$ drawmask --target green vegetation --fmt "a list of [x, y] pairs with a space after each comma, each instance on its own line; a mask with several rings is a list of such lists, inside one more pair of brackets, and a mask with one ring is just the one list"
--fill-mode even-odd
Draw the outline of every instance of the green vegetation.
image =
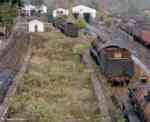
[[10, 98], [9, 113], [9, 118], [24, 118], [32, 122], [99, 122], [101, 117], [100, 117], [95, 98], [93, 95], [89, 72], [87, 70], [84, 65], [80, 63], [80, 54], [86, 50], [89, 46], [89, 42], [84, 42], [80, 41], [80, 38], [75, 39], [67, 38], [63, 34], [59, 33], [45, 33], [38, 35], [33, 35], [33, 39], [32, 56], [29, 66], [28, 70], [25, 74], [23, 78], [20, 82], [21, 83], [17, 90], [15, 95]]
[[17, 11], [15, 7], [12, 7], [6, 4], [2, 5], [0, 7], [0, 24], [6, 26], [4, 25], [8, 25], [13, 24], [13, 21], [17, 14]]
[[0, 0], [0, 26], [6, 26], [7, 27], [13, 24], [14, 18], [17, 16], [18, 6], [21, 6], [21, 1], [19, 0]]
[[112, 18], [108, 16], [106, 17], [105, 17], [104, 21], [109, 28], [112, 24]]
[[85, 28], [87, 24], [83, 18], [78, 18], [75, 22], [75, 23], [80, 29], [84, 29]]
[[21, 6], [22, 4], [21, 0], [0, 0], [0, 5], [7, 4], [12, 5], [10, 6], [15, 6], [16, 5]]

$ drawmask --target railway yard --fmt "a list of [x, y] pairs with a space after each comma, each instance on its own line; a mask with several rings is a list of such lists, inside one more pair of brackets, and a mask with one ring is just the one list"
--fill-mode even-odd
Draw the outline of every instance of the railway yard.
[[[128, 90], [129, 86], [132, 86], [135, 82], [139, 80], [140, 76], [145, 74], [144, 68], [137, 64], [136, 63], [134, 67], [135, 73], [131, 80], [129, 79], [125, 79], [131, 81], [126, 86], [126, 83], [116, 87], [111, 84], [109, 80], [103, 74], [100, 68], [95, 62], [96, 60], [90, 56], [91, 43], [96, 42], [96, 40], [100, 39], [90, 35], [85, 35], [81, 32], [77, 38], [73, 38], [65, 36], [60, 32], [47, 32], [43, 33], [31, 34], [31, 57], [28, 63], [28, 68], [15, 89], [15, 93], [8, 97], [8, 108], [5, 121], [27, 121], [40, 122], [42, 121], [47, 122], [51, 121], [64, 122], [104, 122], [122, 122], [126, 119], [132, 122], [136, 122], [141, 121], [138, 117], [132, 106], [128, 97]], [[123, 32], [116, 31], [118, 30], [107, 32], [107, 29], [100, 25], [95, 27], [93, 23], [94, 32], [95, 30], [99, 30], [99, 33], [105, 38], [105, 34], [109, 33], [105, 41], [97, 41], [101, 46], [106, 41], [111, 38], [115, 39], [117, 36], [116, 32], [125, 34], [125, 36], [123, 35], [122, 41], [124, 41], [124, 38], [132, 41], [130, 37]], [[121, 47], [119, 43], [109, 40], [108, 47], [112, 44], [116, 45], [117, 44]], [[117, 82], [125, 82], [124, 78], [123, 80]], [[111, 35], [113, 37], [108, 37]], [[100, 29], [102, 32], [100, 33]], [[148, 50], [147, 48], [144, 50]]]
[[[11, 33], [8, 38], [2, 41], [0, 45], [0, 122], [150, 122], [150, 64], [150, 24], [149, 20], [144, 19], [140, 19], [137, 17], [129, 17], [119, 18], [119, 22], [114, 22], [113, 17], [112, 18], [112, 25], [107, 25], [107, 23], [102, 20], [94, 19], [96, 13], [90, 9], [93, 13], [93, 17], [91, 20], [87, 13], [85, 13], [83, 19], [75, 20], [79, 16], [78, 13], [72, 13], [74, 17], [70, 19], [67, 14], [64, 16], [62, 11], [58, 11], [52, 21], [53, 22], [45, 22], [47, 16], [43, 15], [44, 21], [39, 20], [40, 16], [41, 8], [37, 8], [35, 14], [33, 11], [30, 13], [24, 13], [24, 9], [19, 11], [20, 13], [17, 17]], [[0, 36], [4, 33], [0, 32]], [[84, 6], [78, 6], [82, 8]], [[38, 17], [38, 19], [32, 19]]]

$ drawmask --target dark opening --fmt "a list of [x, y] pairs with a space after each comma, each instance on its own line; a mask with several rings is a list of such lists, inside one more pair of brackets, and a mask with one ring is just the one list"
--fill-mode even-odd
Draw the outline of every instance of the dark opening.
[[6, 35], [2, 32], [0, 32], [0, 37], [2, 37]]
[[38, 32], [38, 27], [39, 26], [35, 25], [35, 32]]
[[84, 18], [87, 23], [90, 23], [91, 21], [91, 14], [89, 13], [84, 13]]
[[33, 16], [37, 13], [36, 12], [35, 10], [31, 10], [31, 16]]
[[73, 14], [75, 19], [78, 19], [79, 15], [79, 13], [75, 13]]
[[63, 13], [63, 11], [60, 11], [61, 16]]

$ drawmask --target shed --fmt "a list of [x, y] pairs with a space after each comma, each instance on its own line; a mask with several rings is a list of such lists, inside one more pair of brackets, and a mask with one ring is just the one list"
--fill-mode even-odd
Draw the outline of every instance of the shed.
[[45, 31], [44, 22], [40, 21], [36, 19], [31, 21], [28, 23], [28, 31], [31, 32], [44, 32]]
[[73, 15], [77, 18], [78, 16], [82, 17], [88, 22], [89, 22], [91, 18], [92, 19], [96, 18], [96, 10], [92, 8], [82, 5], [79, 5], [74, 7], [73, 6], [72, 11]]
[[54, 18], [64, 16], [68, 16], [69, 14], [69, 10], [68, 9], [60, 8], [56, 8], [58, 9], [53, 10], [53, 14], [52, 14]]

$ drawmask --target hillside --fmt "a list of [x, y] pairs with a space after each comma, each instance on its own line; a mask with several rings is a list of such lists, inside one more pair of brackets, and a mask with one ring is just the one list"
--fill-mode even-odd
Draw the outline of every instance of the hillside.
[[[133, 7], [137, 9], [141, 9], [140, 10], [145, 8], [149, 8], [150, 4], [150, 1], [148, 0], [104, 0], [104, 3], [102, 4], [105, 4], [107, 10], [109, 10], [109, 11], [114, 13], [127, 12], [129, 8], [133, 8]], [[102, 0], [93, 0], [95, 1], [91, 0], [73, 0], [75, 1], [74, 4], [74, 5], [78, 4], [82, 4], [87, 5], [93, 7], [97, 9], [99, 9], [102, 3]], [[56, 3], [62, 3], [62, 5], [63, 7], [63, 4], [67, 4], [68, 0], [44, 0], [45, 3], [50, 6], [50, 8], [56, 7], [54, 6], [56, 5], [57, 7]], [[64, 2], [61, 2], [62, 1]]]
[[[83, 4], [97, 9], [98, 11], [100, 7], [103, 3], [105, 5], [105, 9], [106, 9], [111, 12], [113, 13], [117, 13], [128, 12], [128, 10], [132, 11], [134, 7], [137, 11], [139, 8], [139, 10], [147, 8], [149, 8], [150, 4], [150, 1], [148, 0], [102, 0], [104, 1], [100, 0], [74, 0], [73, 6], [74, 5]], [[67, 8], [69, 6], [70, 0], [43, 0], [44, 3], [49, 6], [49, 10], [52, 10], [57, 7], [63, 7]], [[35, 0], [23, 0], [24, 2], [29, 3], [32, 1], [35, 1]], [[36, 0], [36, 2], [37, 4], [38, 2], [39, 1], [43, 1], [41, 0]]]

